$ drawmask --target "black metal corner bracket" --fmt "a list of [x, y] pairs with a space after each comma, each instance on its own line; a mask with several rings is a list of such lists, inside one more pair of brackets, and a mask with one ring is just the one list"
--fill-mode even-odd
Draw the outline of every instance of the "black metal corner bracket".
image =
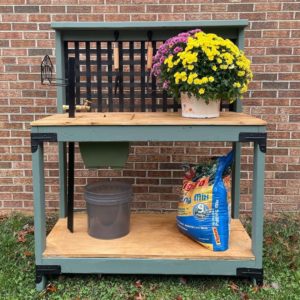
[[241, 132], [239, 135], [239, 142], [254, 142], [258, 143], [261, 152], [266, 153], [267, 143], [267, 133], [261, 133], [245, 132]]
[[57, 142], [57, 134], [55, 133], [31, 133], [31, 152], [33, 153], [37, 151], [38, 147], [38, 146], [44, 142]]
[[236, 274], [238, 277], [242, 277], [251, 279], [255, 279], [257, 285], [262, 285], [263, 283], [263, 269], [251, 268], [237, 268], [236, 273]]
[[60, 275], [61, 273], [61, 266], [59, 265], [36, 265], [36, 282], [37, 284], [41, 282], [42, 280], [42, 276], [47, 275]]

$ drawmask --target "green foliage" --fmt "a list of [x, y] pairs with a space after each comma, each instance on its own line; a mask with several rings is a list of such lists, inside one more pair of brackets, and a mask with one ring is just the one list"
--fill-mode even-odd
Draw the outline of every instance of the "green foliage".
[[[134, 300], [155, 299], [171, 300], [202, 299], [208, 300], [221, 299], [283, 299], [300, 299], [300, 237], [299, 228], [300, 214], [284, 214], [267, 217], [265, 224], [264, 255], [265, 284], [261, 288], [254, 286], [247, 280], [223, 277], [188, 276], [190, 277], [168, 276], [126, 276], [106, 275], [101, 277], [96, 275], [64, 275], [50, 278], [48, 288], [42, 292], [36, 292], [35, 287], [33, 235], [29, 229], [33, 224], [32, 218], [20, 215], [16, 215], [0, 221], [0, 300], [10, 299], [96, 299], [107, 300], [130, 299]], [[54, 218], [49, 218], [47, 224], [54, 224]], [[246, 227], [249, 228], [249, 218], [245, 218]]]

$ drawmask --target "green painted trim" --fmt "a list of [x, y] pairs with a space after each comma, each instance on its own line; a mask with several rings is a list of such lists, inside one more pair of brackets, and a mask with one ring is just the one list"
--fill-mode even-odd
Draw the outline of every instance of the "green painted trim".
[[44, 251], [46, 244], [46, 233], [45, 210], [45, 192], [44, 188], [45, 184], [44, 179], [44, 159], [43, 157], [44, 153], [42, 144], [39, 144], [37, 149], [32, 155], [32, 162], [33, 184], [34, 210], [34, 215], [35, 237], [35, 260], [36, 264], [42, 264], [42, 255]]
[[55, 29], [56, 31], [61, 30], [76, 30], [81, 29], [90, 30], [94, 29], [99, 30], [114, 29], [130, 29], [135, 31], [138, 30], [154, 29], [171, 28], [185, 28], [201, 26], [202, 27], [244, 27], [248, 26], [248, 20], [244, 19], [238, 20], [212, 20], [190, 21], [184, 21], [176, 22], [178, 21], [162, 22], [55, 22], [51, 23], [51, 28]]
[[63, 218], [67, 216], [67, 184], [66, 186], [67, 178], [67, 162], [66, 147], [66, 143], [64, 142], [59, 142], [58, 144], [59, 164], [59, 182], [60, 190], [59, 195], [60, 193], [59, 210], [59, 214], [60, 218]]
[[262, 268], [263, 244], [263, 229], [264, 207], [264, 179], [265, 157], [265, 153], [261, 152], [257, 143], [254, 143], [254, 154], [253, 158], [254, 162], [253, 174], [252, 193], [252, 235], [251, 233], [252, 241], [252, 250], [256, 258], [256, 268]]
[[255, 260], [212, 260], [214, 259], [202, 260], [176, 259], [139, 259], [105, 258], [43, 258], [43, 264], [48, 265], [60, 265], [63, 273], [95, 273], [118, 274], [174, 274], [183, 275], [187, 274], [192, 275], [231, 275], [236, 276], [236, 268], [251, 268], [255, 267]]
[[239, 141], [239, 132], [259, 132], [263, 131], [262, 126], [66, 126], [62, 127], [58, 126], [44, 126], [42, 127], [37, 127], [36, 131], [40, 133], [57, 133], [57, 140], [60, 141], [80, 142], [115, 141], [231, 141], [235, 142]]
[[[56, 73], [57, 83], [61, 83], [63, 82], [59, 79], [64, 79], [65, 77], [65, 65], [64, 52], [63, 33], [59, 32], [56, 32], [56, 38], [55, 36], [56, 42], [56, 46], [55, 50], [56, 56]], [[66, 99], [66, 88], [62, 86], [57, 86], [57, 109], [58, 113], [63, 113], [63, 109], [62, 107], [64, 103], [65, 105]]]

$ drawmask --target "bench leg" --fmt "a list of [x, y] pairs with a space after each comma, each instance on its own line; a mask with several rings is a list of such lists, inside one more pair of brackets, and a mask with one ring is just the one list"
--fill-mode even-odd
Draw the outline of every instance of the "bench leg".
[[[42, 255], [45, 249], [46, 239], [46, 229], [45, 206], [45, 201], [44, 178], [44, 158], [43, 143], [39, 143], [36, 150], [32, 154], [32, 161], [33, 183], [34, 205], [34, 220], [35, 234], [34, 232], [35, 240], [35, 261], [36, 265], [42, 265]], [[41, 282], [37, 283], [36, 289], [41, 289], [45, 284], [46, 281], [44, 277]]]
[[60, 142], [58, 143], [59, 157], [59, 175], [60, 195], [60, 203], [59, 201], [60, 209], [60, 218], [65, 218], [67, 215], [67, 188], [66, 184], [67, 180], [67, 173], [66, 160], [67, 162], [66, 153], [66, 143], [64, 142]]
[[264, 177], [265, 157], [265, 153], [260, 150], [258, 143], [254, 142], [254, 165], [253, 174], [252, 209], [252, 250], [255, 256], [256, 264], [256, 268], [262, 268], [263, 244], [263, 229], [264, 207]]

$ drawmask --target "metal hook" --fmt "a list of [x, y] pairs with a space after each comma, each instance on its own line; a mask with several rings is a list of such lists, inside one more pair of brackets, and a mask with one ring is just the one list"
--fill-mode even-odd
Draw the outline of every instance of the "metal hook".
[[118, 41], [119, 37], [119, 31], [114, 31], [115, 42]]
[[147, 42], [152, 41], [153, 32], [149, 30], [147, 33], [148, 40], [149, 41]]

